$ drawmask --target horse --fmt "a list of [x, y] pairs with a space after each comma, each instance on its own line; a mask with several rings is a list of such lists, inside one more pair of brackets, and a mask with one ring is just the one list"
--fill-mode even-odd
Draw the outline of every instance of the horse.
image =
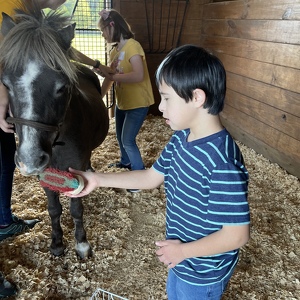
[[[8, 91], [10, 115], [9, 122], [14, 123], [18, 142], [15, 157], [15, 163], [21, 174], [27, 176], [39, 174], [49, 167], [66, 171], [70, 167], [84, 171], [89, 169], [92, 151], [102, 143], [107, 136], [109, 125], [108, 110], [101, 96], [101, 87], [98, 78], [92, 70], [75, 62], [74, 50], [71, 45], [76, 24], [60, 12], [51, 12], [46, 15], [37, 7], [30, 7], [25, 10], [17, 10], [14, 20], [4, 13], [1, 30], [4, 37], [0, 47], [0, 65], [2, 69], [2, 81]], [[48, 211], [51, 221], [52, 229], [50, 251], [54, 256], [64, 255], [65, 248], [61, 223], [62, 207], [59, 197], [59, 193], [44, 188], [48, 202]], [[78, 256], [82, 259], [92, 256], [92, 249], [87, 239], [83, 221], [83, 206], [81, 198], [70, 198], [70, 213], [74, 221], [76, 242], [75, 249]]]

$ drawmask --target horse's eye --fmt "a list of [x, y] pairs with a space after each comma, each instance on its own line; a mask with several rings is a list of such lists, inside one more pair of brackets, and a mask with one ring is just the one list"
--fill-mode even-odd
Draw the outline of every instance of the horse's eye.
[[2, 80], [2, 83], [8, 91], [10, 90], [9, 86], [4, 82]]
[[64, 86], [62, 86], [55, 92], [59, 95], [60, 95], [64, 93], [66, 89], [66, 88], [65, 84]]

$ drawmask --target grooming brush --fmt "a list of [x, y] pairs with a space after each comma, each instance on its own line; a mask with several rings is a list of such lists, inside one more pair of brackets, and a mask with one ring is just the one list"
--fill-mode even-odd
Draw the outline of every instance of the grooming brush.
[[44, 187], [48, 188], [53, 191], [58, 192], [70, 192], [74, 195], [76, 195], [80, 193], [84, 187], [84, 182], [82, 177], [78, 175], [76, 175], [66, 171], [62, 171], [57, 169], [52, 168], [48, 168], [38, 175], [38, 176], [41, 186]]

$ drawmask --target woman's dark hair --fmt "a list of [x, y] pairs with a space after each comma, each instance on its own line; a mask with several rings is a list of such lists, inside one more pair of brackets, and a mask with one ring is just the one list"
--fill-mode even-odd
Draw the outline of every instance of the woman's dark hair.
[[195, 89], [199, 89], [203, 90], [206, 96], [206, 99], [203, 107], [208, 109], [208, 112], [213, 115], [217, 115], [223, 110], [226, 90], [226, 73], [223, 64], [217, 57], [200, 47], [192, 45], [184, 45], [171, 51], [161, 63], [156, 72], [156, 83], [159, 87], [163, 80], [168, 86], [172, 87], [177, 94], [187, 102], [189, 102], [193, 97], [193, 92]]
[[99, 23], [99, 27], [106, 28], [104, 27], [114, 28], [114, 34], [113, 32], [112, 42], [116, 42], [116, 43], [120, 42], [121, 38], [126, 39], [134, 38], [134, 34], [131, 30], [130, 26], [125, 19], [121, 16], [119, 12], [113, 9], [112, 8], [109, 12], [109, 16], [105, 20], [102, 18], [100, 18]]

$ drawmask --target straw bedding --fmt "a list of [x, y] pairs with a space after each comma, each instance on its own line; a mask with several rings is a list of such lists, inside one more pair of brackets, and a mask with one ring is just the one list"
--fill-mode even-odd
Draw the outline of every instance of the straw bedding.
[[[47, 210], [47, 199], [35, 176], [31, 178], [24, 177], [16, 170], [12, 206], [15, 214], [22, 218], [38, 218], [42, 221], [31, 231], [22, 235], [7, 239], [0, 243], [0, 268], [8, 279], [16, 283], [20, 290], [15, 299], [89, 299], [98, 287], [132, 300], [166, 300], [165, 287], [167, 268], [156, 259], [154, 241], [164, 238], [165, 204], [164, 191], [162, 186], [156, 189], [135, 194], [131, 194], [119, 189], [104, 188], [96, 190], [85, 199], [85, 222], [88, 238], [93, 248], [93, 258], [81, 261], [77, 258], [74, 249], [73, 222], [68, 212], [69, 202], [67, 198], [62, 197], [64, 212], [61, 220], [64, 232], [64, 237], [67, 247], [64, 257], [53, 257], [49, 252], [51, 225]], [[241, 300], [258, 299], [263, 300], [300, 299], [300, 277], [298, 269], [300, 264], [300, 229], [299, 224], [300, 184], [298, 179], [244, 145], [240, 144], [251, 179], [249, 189], [249, 200], [251, 211], [251, 241], [241, 249], [241, 258], [223, 299], [228, 300]], [[146, 166], [150, 167], [173, 133], [161, 117], [148, 116], [138, 137], [138, 143]], [[92, 164], [96, 170], [108, 172], [116, 171], [107, 168], [108, 163], [118, 161], [119, 155], [114, 130], [114, 122], [112, 118], [108, 137], [104, 143], [93, 152]]]

